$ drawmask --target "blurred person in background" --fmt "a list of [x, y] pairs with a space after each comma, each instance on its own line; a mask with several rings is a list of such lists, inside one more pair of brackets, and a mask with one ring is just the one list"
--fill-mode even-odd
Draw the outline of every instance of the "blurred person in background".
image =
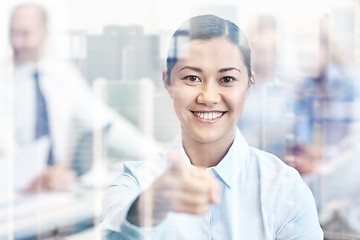
[[[297, 169], [312, 190], [317, 203], [319, 212], [326, 216], [326, 212], [331, 212], [335, 210], [336, 214], [329, 220], [324, 221], [324, 230], [351, 233], [359, 233], [360, 225], [359, 202], [360, 196], [360, 180], [358, 176], [360, 169], [360, 160], [359, 143], [360, 137], [359, 126], [359, 108], [360, 92], [359, 86], [360, 74], [351, 62], [346, 61], [346, 57], [339, 52], [337, 47], [331, 42], [327, 17], [320, 20], [319, 37], [318, 49], [307, 46], [299, 50], [300, 65], [306, 75], [296, 88], [296, 101], [294, 107], [295, 120], [294, 127], [294, 143], [288, 146], [288, 154], [286, 158], [287, 163]], [[298, 43], [298, 47], [303, 46]]]
[[261, 15], [256, 17], [254, 23], [250, 26], [249, 39], [252, 47], [254, 59], [254, 70], [256, 74], [256, 86], [250, 94], [246, 104], [244, 108], [244, 112], [238, 123], [238, 125], [250, 145], [272, 153], [281, 158], [285, 157], [287, 141], [286, 136], [291, 130], [291, 122], [288, 116], [292, 109], [292, 98], [290, 86], [278, 78], [278, 54], [277, 50], [278, 34], [278, 24], [275, 17], [268, 15]]
[[[0, 112], [3, 119], [0, 125], [1, 130], [0, 141], [0, 154], [1, 168], [4, 172], [3, 176], [9, 176], [7, 180], [11, 178], [15, 191], [62, 190], [71, 189], [75, 182], [76, 176], [84, 173], [91, 167], [92, 155], [77, 163], [75, 157], [79, 148], [91, 148], [84, 151], [92, 151], [92, 138], [86, 139], [80, 136], [74, 140], [75, 131], [71, 128], [76, 125], [81, 127], [88, 137], [95, 131], [104, 131], [109, 144], [113, 151], [128, 159], [136, 159], [141, 158], [161, 147], [150, 138], [144, 136], [133, 126], [110, 109], [105, 107], [99, 100], [95, 99], [85, 80], [74, 67], [68, 63], [47, 56], [45, 52], [45, 46], [49, 36], [48, 17], [43, 7], [35, 4], [23, 4], [14, 8], [11, 16], [9, 30], [10, 41], [13, 52], [12, 58], [7, 60], [1, 65], [0, 94]], [[1, 190], [7, 189], [9, 184], [3, 184]], [[100, 108], [102, 112], [95, 112]]]

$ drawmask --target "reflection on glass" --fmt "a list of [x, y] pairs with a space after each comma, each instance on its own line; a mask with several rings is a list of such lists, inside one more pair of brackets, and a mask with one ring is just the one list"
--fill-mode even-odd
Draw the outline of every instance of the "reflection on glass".
[[[256, 228], [262, 222], [280, 221], [287, 208], [274, 217], [264, 203], [274, 200], [275, 187], [264, 194], [262, 174], [270, 174], [271, 170], [268, 166], [254, 175], [249, 169], [262, 169], [261, 165], [241, 164], [245, 162], [242, 136], [237, 131], [227, 152], [222, 144], [202, 148], [195, 144], [204, 139], [211, 139], [219, 129], [195, 132], [190, 117], [201, 118], [202, 123], [231, 115], [222, 113], [234, 106], [239, 93], [228, 93], [232, 88], [228, 86], [225, 99], [216, 99], [216, 93], [221, 92], [237, 73], [226, 71], [215, 88], [201, 86], [214, 74], [201, 64], [217, 67], [215, 58], [225, 66], [237, 50], [231, 52], [226, 60], [210, 55], [219, 47], [224, 55], [227, 44], [219, 43], [207, 48], [205, 60], [193, 58], [193, 54], [200, 57], [201, 49], [193, 45], [186, 28], [170, 41], [170, 47], [176, 54], [169, 57], [166, 65], [168, 38], [175, 22], [186, 17], [186, 12], [215, 12], [244, 26], [251, 46], [255, 84], [248, 84], [251, 89], [237, 126], [250, 146], [272, 153], [297, 170], [314, 195], [320, 221], [326, 239], [357, 239], [360, 233], [359, 160], [359, 94], [359, 29], [357, 25], [360, 7], [357, 0], [337, 6], [315, 4], [309, 14], [299, 14], [306, 4], [293, 4], [300, 7], [298, 12], [253, 9], [238, 3], [224, 6], [191, 3], [178, 5], [174, 12], [164, 3], [161, 16], [153, 2], [139, 3], [87, 3], [89, 8], [98, 6], [96, 17], [79, 1], [66, 5], [66, 20], [70, 19], [68, 29], [56, 34], [67, 35], [70, 45], [66, 50], [75, 66], [49, 55], [45, 49], [51, 40], [49, 32], [58, 24], [50, 21], [61, 13], [57, 7], [63, 5], [51, 0], [49, 16], [42, 6], [31, 4], [21, 5], [12, 9], [8, 29], [12, 55], [0, 64], [0, 133], [0, 181], [6, 184], [0, 184], [0, 239], [38, 238], [101, 239], [99, 231], [102, 211], [104, 212], [104, 221], [101, 226], [109, 229], [110, 239], [121, 237], [131, 229], [145, 239], [165, 235], [165, 239], [196, 239], [212, 235], [221, 239], [233, 239], [244, 234], [242, 226], [253, 235], [244, 239], [263, 239], [265, 235]], [[207, 191], [205, 208], [199, 208], [195, 214], [182, 213], [166, 200], [182, 199], [173, 194], [182, 181], [171, 181], [180, 178]], [[218, 108], [207, 105], [205, 113], [196, 105], [190, 88], [203, 93], [197, 104], [207, 104], [208, 99], [227, 103]], [[202, 63], [180, 71], [185, 75], [177, 74], [176, 69], [184, 60]], [[300, 184], [296, 176], [291, 175], [280, 181], [283, 185]], [[162, 81], [162, 70], [170, 67], [176, 70], [168, 76], [171, 84]], [[135, 225], [155, 225], [142, 233]], [[159, 197], [154, 187], [163, 189], [172, 186]], [[246, 169], [245, 174], [236, 175], [236, 169]], [[162, 155], [153, 155], [163, 151], [163, 146], [170, 150]], [[77, 12], [78, 6], [84, 7], [80, 18]], [[183, 108], [192, 110], [192, 115], [187, 115]], [[100, 207], [105, 192], [104, 208]], [[210, 38], [203, 47], [214, 42]], [[211, 161], [217, 156], [221, 163]], [[185, 58], [179, 60], [180, 56], [179, 48]], [[123, 172], [123, 177], [111, 184]], [[258, 209], [262, 213], [248, 214]], [[251, 164], [258, 164], [257, 160], [251, 159]], [[277, 169], [275, 176], [283, 174]]]

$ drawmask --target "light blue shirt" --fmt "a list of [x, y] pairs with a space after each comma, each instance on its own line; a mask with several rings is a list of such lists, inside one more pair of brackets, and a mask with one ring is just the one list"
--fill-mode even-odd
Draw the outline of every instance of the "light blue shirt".
[[[209, 173], [215, 176], [221, 183], [223, 188], [220, 206], [212, 206], [208, 213], [200, 215], [170, 212], [163, 222], [151, 228], [144, 228], [133, 225], [126, 220], [128, 210], [135, 198], [169, 167], [165, 155], [159, 155], [153, 159], [143, 162], [130, 162], [125, 164], [124, 173], [106, 191], [103, 203], [103, 227], [106, 231], [106, 239], [117, 239], [128, 240], [139, 239], [192, 240], [213, 239], [217, 240], [244, 239], [248, 240], [267, 239], [287, 239], [318, 240], [323, 239], [323, 234], [319, 224], [314, 200], [310, 191], [299, 175], [297, 171], [285, 164], [275, 156], [249, 146], [238, 129], [235, 139], [227, 154], [217, 166], [208, 169]], [[179, 136], [171, 149], [180, 152], [187, 164], [191, 164], [182, 146], [182, 140]]]

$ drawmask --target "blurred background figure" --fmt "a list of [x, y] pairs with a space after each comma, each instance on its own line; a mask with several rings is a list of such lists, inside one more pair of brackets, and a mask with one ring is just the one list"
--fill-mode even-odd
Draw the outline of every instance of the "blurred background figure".
[[277, 20], [274, 16], [268, 15], [258, 15], [249, 28], [249, 39], [252, 45], [254, 60], [253, 64], [256, 77], [256, 81], [253, 89], [248, 98], [247, 104], [245, 105], [244, 112], [238, 123], [238, 125], [250, 145], [254, 146], [274, 154], [280, 158], [284, 157], [286, 152], [286, 148], [288, 141], [287, 136], [291, 131], [291, 119], [289, 116], [292, 111], [292, 105], [291, 84], [284, 81], [279, 78], [278, 65], [278, 25]]
[[359, 233], [360, 225], [359, 204], [360, 190], [360, 181], [358, 177], [360, 170], [360, 159], [359, 144], [360, 136], [358, 127], [359, 121], [359, 84], [360, 76], [359, 72], [344, 53], [340, 52], [329, 33], [329, 17], [322, 17], [318, 29], [318, 41], [308, 41], [304, 37], [298, 45], [298, 53], [299, 67], [304, 73], [303, 78], [296, 87], [295, 95], [296, 99], [294, 107], [295, 120], [294, 125], [294, 143], [288, 146], [287, 163], [298, 170], [312, 190], [321, 213], [327, 213], [327, 220], [323, 222], [324, 230], [349, 233]]
[[[9, 39], [13, 54], [0, 65], [0, 112], [1, 118], [0, 133], [0, 238], [31, 239], [61, 235], [61, 231], [68, 234], [90, 228], [99, 218], [94, 207], [97, 198], [94, 193], [109, 183], [112, 179], [111, 171], [120, 171], [122, 160], [134, 160], [145, 159], [161, 149], [162, 145], [153, 140], [152, 136], [144, 134], [135, 126], [114, 110], [108, 107], [104, 98], [102, 85], [97, 90], [101, 94], [93, 93], [87, 82], [75, 67], [69, 63], [49, 56], [45, 50], [49, 35], [48, 18], [46, 11], [42, 6], [28, 3], [13, 7], [9, 23]], [[111, 154], [115, 168], [108, 170], [107, 154]], [[25, 226], [19, 223], [25, 221]]]
[[144, 136], [133, 126], [112, 110], [106, 107], [93, 95], [84, 78], [69, 63], [48, 57], [44, 51], [49, 33], [48, 24], [48, 17], [45, 11], [41, 6], [34, 4], [24, 4], [14, 8], [10, 20], [9, 33], [13, 56], [2, 65], [1, 92], [1, 111], [7, 119], [1, 127], [6, 134], [1, 135], [1, 158], [8, 159], [13, 157], [12, 178], [15, 191], [60, 190], [70, 189], [73, 185], [77, 175], [81, 175], [90, 169], [92, 164], [93, 131], [106, 133], [107, 143], [114, 152], [120, 154], [123, 158], [140, 159], [161, 147], [150, 138]]

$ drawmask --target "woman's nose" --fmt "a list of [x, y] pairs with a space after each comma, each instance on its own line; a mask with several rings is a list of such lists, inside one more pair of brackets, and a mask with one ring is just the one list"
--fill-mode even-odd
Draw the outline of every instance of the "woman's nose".
[[201, 104], [211, 105], [219, 103], [221, 99], [221, 94], [220, 94], [218, 86], [216, 84], [212, 84], [209, 83], [205, 84], [201, 87], [197, 98], [197, 102]]

